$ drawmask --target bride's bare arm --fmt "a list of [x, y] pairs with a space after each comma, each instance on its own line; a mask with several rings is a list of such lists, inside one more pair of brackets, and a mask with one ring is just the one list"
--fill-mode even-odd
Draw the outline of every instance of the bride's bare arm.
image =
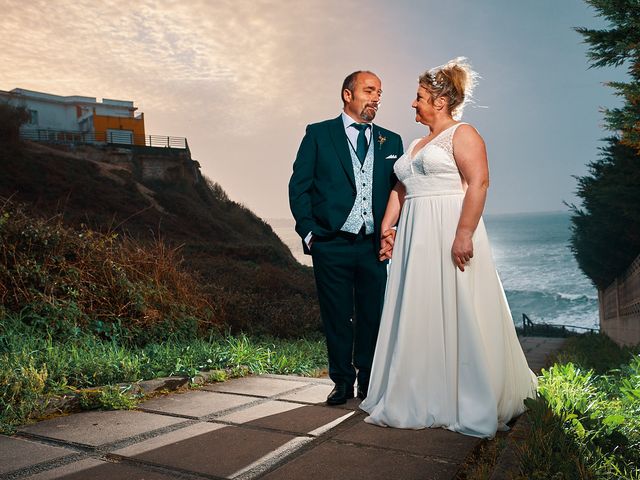
[[381, 225], [381, 249], [379, 253], [379, 257], [381, 261], [391, 258], [395, 236], [395, 231], [392, 227], [396, 226], [403, 204], [406, 191], [404, 185], [398, 180], [390, 194], [385, 213]]
[[472, 236], [475, 231], [484, 208], [489, 181], [489, 177], [486, 150], [484, 141], [477, 131], [469, 125], [461, 125], [455, 132], [453, 142], [455, 160], [467, 187], [457, 228], [451, 252], [454, 262], [460, 270], [464, 272], [464, 266], [473, 256], [473, 247]]

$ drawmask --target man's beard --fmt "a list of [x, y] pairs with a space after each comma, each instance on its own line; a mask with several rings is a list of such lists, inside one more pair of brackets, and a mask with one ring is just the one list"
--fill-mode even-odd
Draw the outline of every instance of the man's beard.
[[377, 112], [377, 110], [374, 106], [370, 105], [366, 105], [363, 109], [360, 116], [363, 119], [367, 122], [371, 122], [375, 117]]

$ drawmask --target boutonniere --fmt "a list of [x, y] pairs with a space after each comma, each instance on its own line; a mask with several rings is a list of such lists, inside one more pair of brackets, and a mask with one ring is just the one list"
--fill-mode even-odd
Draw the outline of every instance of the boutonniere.
[[386, 136], [385, 138], [380, 132], [378, 136], [379, 149], [381, 149], [383, 144], [386, 140]]

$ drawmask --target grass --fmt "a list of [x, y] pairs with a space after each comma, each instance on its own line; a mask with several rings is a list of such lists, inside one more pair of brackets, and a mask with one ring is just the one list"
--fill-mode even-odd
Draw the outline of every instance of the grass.
[[[265, 222], [244, 206], [228, 198], [219, 185], [201, 176], [189, 158], [176, 158], [174, 174], [183, 169], [194, 174], [163, 181], [151, 180], [143, 175], [143, 166], [158, 161], [158, 165], [167, 165], [166, 156], [149, 152], [141, 156], [134, 152], [130, 158], [114, 147], [84, 146], [68, 151], [64, 147], [24, 142], [11, 148], [0, 139], [0, 205], [3, 198], [22, 204], [32, 217], [42, 217], [52, 226], [59, 223], [80, 233], [85, 230], [117, 234], [114, 243], [130, 241], [138, 246], [157, 245], [160, 238], [167, 252], [173, 252], [180, 271], [189, 273], [200, 288], [194, 290], [211, 308], [209, 320], [237, 333], [297, 338], [320, 330], [320, 318], [312, 269], [298, 264], [288, 249]], [[139, 306], [139, 295], [134, 295], [122, 305], [134, 309]], [[151, 319], [158, 314], [152, 304], [146, 315]], [[68, 271], [67, 282], [73, 292], [72, 272]], [[205, 315], [197, 315], [198, 323], [206, 319]], [[0, 270], [4, 258], [0, 254]]]
[[539, 398], [527, 401], [530, 430], [527, 439], [516, 448], [520, 466], [520, 479], [640, 479], [640, 360], [639, 349], [620, 348], [604, 335], [586, 334], [566, 340], [567, 345], [553, 366], [543, 371], [539, 379]]
[[[539, 380], [538, 398], [525, 400], [529, 412], [518, 421], [521, 432], [527, 434], [523, 440], [514, 441], [517, 471], [512, 471], [510, 478], [518, 480], [541, 480], [640, 479], [640, 347], [622, 349], [603, 334], [582, 334], [568, 338], [561, 352], [556, 355], [553, 366], [542, 370]], [[505, 435], [499, 432], [494, 440], [482, 442], [455, 478], [460, 480], [486, 480], [490, 478], [506, 442]]]
[[[319, 339], [290, 340], [271, 338], [253, 338], [243, 335], [237, 336], [214, 334], [207, 338], [197, 338], [186, 341], [178, 337], [170, 337], [160, 343], [150, 343], [142, 347], [131, 344], [125, 345], [114, 338], [107, 339], [80, 332], [61, 340], [39, 325], [27, 325], [18, 316], [5, 313], [0, 322], [0, 431], [10, 432], [18, 425], [43, 413], [48, 400], [60, 394], [78, 393], [82, 408], [130, 408], [135, 405], [135, 398], [117, 384], [174, 375], [193, 377], [200, 371], [213, 370], [225, 370], [217, 379], [261, 373], [315, 375], [327, 365], [324, 342]], [[94, 390], [99, 386], [111, 386], [106, 389]]]
[[[132, 408], [138, 400], [132, 392], [117, 384], [175, 375], [193, 378], [200, 371], [218, 370], [217, 379], [254, 373], [270, 373], [312, 375], [327, 364], [324, 342], [318, 340], [280, 339], [266, 335], [232, 333], [225, 319], [231, 314], [249, 318], [267, 331], [287, 332], [291, 336], [308, 331], [313, 310], [306, 300], [306, 295], [277, 280], [283, 274], [273, 266], [251, 267], [251, 272], [244, 272], [237, 263], [221, 261], [220, 266], [228, 271], [224, 286], [202, 285], [198, 276], [182, 267], [181, 248], [167, 246], [163, 241], [141, 242], [113, 231], [102, 233], [83, 227], [76, 229], [66, 226], [59, 215], [48, 219], [31, 216], [24, 206], [5, 201], [0, 208], [0, 430], [7, 432], [45, 411], [48, 403], [60, 395], [74, 394], [82, 408]], [[239, 294], [230, 287], [235, 276], [251, 284]], [[277, 297], [262, 295], [265, 288]]]

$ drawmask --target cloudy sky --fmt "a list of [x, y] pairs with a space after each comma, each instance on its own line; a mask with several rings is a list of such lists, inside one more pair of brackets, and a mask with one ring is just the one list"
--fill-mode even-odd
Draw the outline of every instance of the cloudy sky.
[[221, 184], [232, 197], [265, 218], [288, 217], [287, 185], [296, 151], [306, 124], [337, 116], [341, 109], [340, 88], [344, 76], [358, 68], [376, 71], [383, 80], [383, 103], [375, 122], [401, 134], [406, 144], [427, 132], [415, 122], [411, 105], [420, 72], [458, 56], [467, 56], [482, 78], [475, 94], [476, 105], [467, 108], [464, 120], [474, 124], [487, 141], [492, 182], [486, 212], [499, 213], [564, 210], [563, 201], [574, 202], [575, 176], [586, 173], [586, 163], [596, 158], [601, 137], [605, 136], [599, 107], [617, 105], [618, 100], [601, 82], [625, 78], [622, 70], [589, 70], [581, 37], [573, 29], [576, 25], [601, 28], [606, 26], [582, 0], [394, 0], [252, 0], [127, 1], [0, 0], [0, 90], [23, 88], [57, 94], [131, 100], [145, 113], [146, 133], [187, 137], [194, 158], [200, 162], [204, 174]]

